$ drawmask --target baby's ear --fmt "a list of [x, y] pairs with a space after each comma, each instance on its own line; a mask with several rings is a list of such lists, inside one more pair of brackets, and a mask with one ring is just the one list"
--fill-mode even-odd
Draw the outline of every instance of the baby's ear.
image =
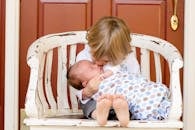
[[87, 84], [87, 81], [83, 81], [85, 82], [82, 82], [82, 86], [85, 88]]

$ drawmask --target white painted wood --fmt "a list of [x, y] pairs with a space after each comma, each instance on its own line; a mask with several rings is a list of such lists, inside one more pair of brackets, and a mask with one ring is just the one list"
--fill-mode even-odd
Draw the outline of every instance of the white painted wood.
[[[79, 130], [77, 129], [82, 130], [92, 130], [90, 129], [97, 130], [126, 130], [124, 129], [133, 130], [148, 130], [148, 128], [129, 128], [113, 127], [95, 127], [91, 128], [87, 127], [74, 127], [76, 126], [72, 127], [68, 127], [54, 126], [32, 126], [30, 130]], [[155, 128], [152, 130], [179, 130], [181, 129], [166, 128], [167, 129], [163, 128]]]
[[45, 88], [46, 92], [45, 90], [46, 96], [46, 100], [47, 98], [50, 108], [51, 106], [51, 111], [53, 111], [53, 113], [56, 113], [57, 109], [57, 106], [54, 95], [53, 94], [51, 83], [51, 70], [52, 66], [53, 54], [53, 50], [50, 50], [47, 54], [46, 58], [45, 77]]
[[141, 50], [141, 60], [140, 64], [141, 70], [141, 74], [147, 78], [149, 81], [150, 79], [150, 56], [149, 51], [144, 48], [145, 49], [141, 48], [140, 52]]
[[162, 82], [162, 71], [161, 66], [160, 55], [158, 53], [154, 53], [155, 66], [156, 70], [156, 82]]
[[67, 70], [67, 48], [64, 46], [62, 46], [60, 50], [61, 56], [61, 61], [62, 61], [61, 65], [60, 69], [61, 67], [61, 82], [62, 80], [61, 84], [61, 88], [62, 86], [61, 91], [61, 101], [63, 102], [63, 106], [62, 111], [64, 108], [68, 109], [66, 108], [70, 108], [68, 103], [68, 99], [67, 86], [66, 74]]
[[39, 56], [39, 62], [40, 64], [38, 70], [38, 84], [37, 86], [38, 96], [40, 100], [40, 103], [42, 104], [39, 104], [43, 106], [41, 107], [43, 111], [43, 113], [46, 113], [47, 112], [49, 108], [48, 104], [46, 100], [46, 98], [44, 94], [44, 84], [43, 86], [44, 78], [43, 80], [44, 76], [43, 78], [44, 74], [45, 60], [45, 54], [41, 53], [37, 56]]
[[[19, 42], [19, 19], [20, 9], [19, 4], [20, 6], [20, 1], [18, 0], [13, 1], [11, 0], [5, 0], [5, 48], [5, 86], [0, 86], [5, 88], [4, 89], [4, 130], [17, 130], [19, 125], [18, 121], [19, 117], [18, 112], [19, 114], [19, 107], [18, 103], [19, 97]], [[4, 43], [0, 43], [3, 44], [4, 44]]]
[[68, 100], [67, 87], [66, 88], [67, 83], [65, 79], [66, 79], [66, 70], [67, 72], [66, 67], [67, 60], [66, 56], [67, 58], [67, 53], [66, 48], [62, 47], [59, 47], [58, 50], [58, 69], [57, 84], [57, 93], [58, 107], [58, 111], [63, 111], [63, 109], [68, 109], [70, 108], [68, 102]]
[[[28, 65], [32, 68], [31, 73], [29, 85], [27, 93], [25, 108], [27, 114], [30, 118], [25, 120], [25, 123], [30, 126], [34, 126], [39, 127], [40, 125], [49, 126], [54, 126], [59, 127], [60, 123], [64, 128], [71, 126], [84, 127], [90, 128], [91, 127], [98, 127], [96, 120], [79, 119], [75, 119], [64, 117], [57, 117], [60, 115], [69, 115], [69, 117], [72, 115], [81, 115], [82, 113], [78, 109], [78, 104], [77, 99], [75, 95], [76, 90], [71, 87], [67, 89], [66, 72], [67, 71], [66, 66], [67, 62], [70, 65], [74, 64], [76, 56], [76, 47], [77, 43], [87, 43], [85, 31], [76, 31], [74, 32], [67, 32], [47, 35], [40, 38], [33, 43], [29, 48], [27, 57], [27, 61]], [[169, 66], [170, 74], [170, 85], [172, 104], [169, 116], [169, 120], [165, 121], [149, 122], [131, 121], [129, 125], [130, 128], [165, 128], [163, 129], [170, 128], [177, 129], [182, 128], [183, 123], [179, 120], [181, 116], [182, 112], [182, 100], [179, 75], [179, 69], [183, 67], [183, 61], [181, 56], [177, 49], [170, 43], [166, 41], [156, 37], [139, 34], [132, 34], [132, 40], [131, 44], [135, 51], [135, 47], [141, 48], [141, 70], [142, 74], [150, 79], [150, 55], [149, 51], [154, 51], [155, 66], [157, 66], [157, 71], [159, 71], [157, 75], [157, 79], [158, 81], [162, 80], [162, 75], [160, 67], [160, 59], [158, 55], [159, 54], [164, 57], [167, 61]], [[50, 109], [48, 109], [47, 102], [44, 98], [43, 74], [45, 58], [44, 58], [48, 51], [49, 53], [53, 48], [58, 48], [58, 78], [57, 85], [58, 97], [57, 103], [58, 105], [57, 112], [54, 112]], [[118, 121], [109, 121], [108, 125], [110, 125], [105, 127], [113, 127], [118, 126]], [[67, 61], [67, 46], [70, 45], [69, 61]], [[47, 69], [44, 71], [50, 71], [51, 67], [51, 63], [48, 61], [49, 65], [46, 65]], [[70, 94], [71, 106], [69, 105], [67, 95]], [[50, 57], [49, 61], [53, 59]]]
[[195, 1], [193, 0], [185, 0], [185, 6], [184, 17], [185, 15], [184, 24], [184, 48], [184, 83], [183, 87], [184, 93], [184, 114], [183, 118], [184, 122], [184, 130], [193, 130], [195, 125], [194, 124], [195, 106], [195, 101], [194, 103], [195, 95], [195, 79], [194, 81], [195, 73], [195, 62], [194, 58], [195, 54], [195, 34], [195, 29], [194, 31], [195, 25], [195, 15], [194, 10], [195, 12], [194, 4], [195, 6]]
[[31, 69], [29, 81], [27, 93], [29, 94], [26, 95], [25, 106], [26, 114], [30, 116], [31, 117], [36, 117], [40, 114], [37, 113], [41, 111], [39, 109], [38, 106], [42, 106], [38, 104], [40, 104], [39, 98], [37, 98], [36, 88], [34, 86], [38, 85], [36, 84], [38, 83], [34, 81], [38, 81], [38, 72], [37, 70], [39, 66], [39, 62], [37, 58], [35, 56], [34, 58], [30, 58], [28, 61], [31, 66], [30, 65]]
[[[38, 126], [46, 126], [48, 129], [55, 128], [55, 130], [60, 127], [66, 129], [67, 127], [74, 128], [74, 127], [78, 129], [85, 127], [85, 129], [93, 129], [99, 126], [96, 121], [92, 120], [84, 119], [75, 119], [69, 120], [71, 119], [56, 118], [52, 118], [42, 119], [32, 118], [30, 119], [25, 119], [24, 122], [25, 124], [37, 127]], [[165, 121], [139, 121], [133, 120], [131, 121], [130, 121], [127, 127], [130, 129], [128, 130], [135, 129], [146, 129], [148, 130], [149, 128], [154, 129], [173, 129], [175, 130], [183, 127], [183, 123], [180, 121], [175, 121], [171, 120]], [[119, 129], [125, 129], [120, 127], [119, 126], [119, 122], [117, 121], [108, 121], [107, 125], [104, 127], [114, 129], [116, 128]], [[103, 129], [103, 127], [100, 128]]]
[[[78, 112], [78, 108], [79, 108], [77, 99], [76, 94], [76, 92], [75, 88], [74, 88], [70, 86], [69, 85], [70, 89], [70, 95], [71, 105], [73, 112]], [[69, 66], [73, 65], [75, 63], [76, 59], [76, 50], [77, 46], [76, 45], [72, 45], [70, 48], [70, 56], [69, 57], [70, 61]]]

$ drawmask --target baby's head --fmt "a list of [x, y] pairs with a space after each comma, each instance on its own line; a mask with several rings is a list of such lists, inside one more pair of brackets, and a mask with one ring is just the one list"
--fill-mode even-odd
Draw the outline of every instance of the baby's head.
[[94, 77], [95, 76], [101, 73], [102, 73], [102, 71], [101, 67], [100, 67], [93, 63], [87, 60], [81, 60], [70, 67], [67, 72], [67, 79], [70, 85], [71, 85], [75, 88], [79, 90], [84, 88], [88, 81]]

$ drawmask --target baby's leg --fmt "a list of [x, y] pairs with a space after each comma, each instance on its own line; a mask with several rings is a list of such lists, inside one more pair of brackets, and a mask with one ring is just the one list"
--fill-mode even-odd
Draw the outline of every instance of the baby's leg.
[[116, 95], [114, 96], [113, 97], [113, 107], [116, 113], [118, 119], [120, 123], [120, 126], [125, 127], [128, 125], [130, 116], [129, 115], [129, 111], [128, 104], [125, 98], [123, 97], [125, 96], [120, 95]]
[[107, 122], [108, 115], [111, 107], [112, 105], [112, 97], [109, 95], [104, 95], [100, 96], [97, 100], [96, 113], [96, 117], [98, 124], [102, 126], [106, 124]]

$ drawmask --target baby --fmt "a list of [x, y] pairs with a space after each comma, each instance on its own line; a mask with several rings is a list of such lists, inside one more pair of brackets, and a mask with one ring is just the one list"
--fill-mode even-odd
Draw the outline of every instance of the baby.
[[[104, 119], [104, 123], [107, 117], [105, 113], [108, 113], [109, 109], [113, 107], [121, 124], [127, 125], [129, 120], [127, 117], [129, 116], [128, 112], [130, 111], [131, 115], [131, 119], [142, 120], [158, 120], [167, 119], [171, 103], [169, 98], [169, 94], [168, 88], [164, 85], [160, 83], [156, 83], [151, 81], [149, 81], [142, 76], [137, 74], [131, 74], [127, 72], [123, 71], [112, 72], [111, 70], [103, 72], [100, 67], [97, 66], [90, 61], [82, 60], [73, 65], [70, 69], [68, 73], [68, 79], [70, 84], [77, 89], [81, 89], [86, 86], [87, 82], [95, 77], [95, 78], [99, 78], [103, 80], [99, 85], [99, 89], [97, 93], [90, 97], [97, 101], [97, 105], [96, 109], [92, 114], [92, 118], [97, 119], [98, 123], [98, 116], [100, 116], [100, 119]], [[124, 106], [120, 108], [120, 104], [116, 109], [113, 102], [116, 100], [114, 99], [119, 99], [123, 102]], [[104, 100], [109, 100], [111, 105], [107, 105], [103, 103], [100, 103]], [[105, 115], [101, 116], [101, 112], [99, 113], [99, 108], [103, 109]], [[120, 120], [121, 117], [121, 122]]]

